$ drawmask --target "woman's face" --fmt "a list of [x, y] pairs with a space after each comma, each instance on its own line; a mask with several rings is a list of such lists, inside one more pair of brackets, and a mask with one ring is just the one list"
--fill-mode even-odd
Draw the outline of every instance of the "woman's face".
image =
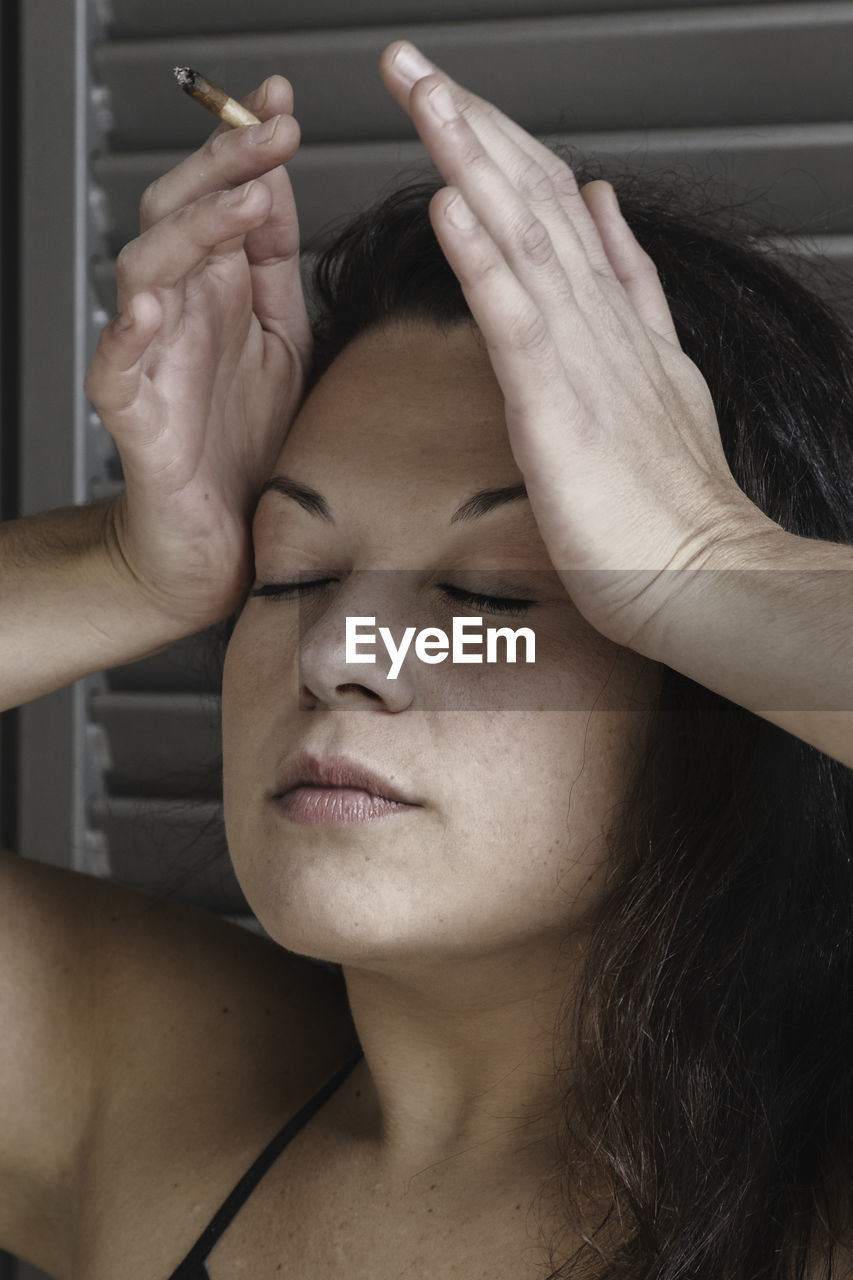
[[[527, 499], [516, 494], [463, 507], [475, 494], [522, 485], [506, 435], [501, 394], [478, 331], [465, 324], [446, 331], [411, 321], [362, 336], [345, 350], [318, 384], [290, 430], [273, 475], [288, 478], [261, 496], [254, 524], [256, 589], [301, 581], [318, 583], [294, 599], [272, 593], [250, 596], [234, 632], [226, 660], [223, 691], [224, 797], [228, 845], [245, 895], [266, 930], [290, 951], [375, 968], [534, 947], [579, 927], [602, 893], [606, 846], [602, 835], [615, 820], [659, 680], [659, 667], [595, 633], [574, 608], [550, 562]], [[407, 628], [439, 627], [452, 639], [453, 617], [483, 618], [483, 627], [531, 628], [535, 635], [535, 662], [528, 663], [520, 640], [514, 665], [499, 641], [494, 662], [421, 661], [412, 643], [395, 679], [379, 627], [387, 627], [396, 645]], [[321, 761], [341, 756], [380, 775], [406, 803], [383, 805], [340, 791], [330, 807], [317, 787], [281, 791], [303, 772], [301, 752]], [[373, 664], [347, 662], [346, 617], [376, 618], [359, 629], [376, 633]], [[465, 652], [487, 656], [486, 646], [469, 643]], [[469, 600], [465, 593], [496, 598], [494, 603]]]

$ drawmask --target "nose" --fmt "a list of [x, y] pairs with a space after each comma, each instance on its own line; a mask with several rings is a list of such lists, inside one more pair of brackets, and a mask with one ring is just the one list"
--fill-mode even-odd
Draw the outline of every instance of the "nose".
[[[406, 600], [412, 598], [406, 581], [413, 576], [397, 569], [351, 572], [319, 615], [310, 606], [300, 609], [300, 703], [305, 710], [321, 706], [332, 707], [373, 708], [398, 713], [413, 704], [417, 679], [410, 663], [403, 662], [395, 678], [390, 677], [392, 662], [386, 646], [382, 642], [371, 645], [364, 637], [357, 644], [356, 653], [366, 656], [359, 661], [346, 661], [347, 618], [362, 618], [359, 629], [363, 637], [383, 626], [388, 627], [396, 643], [400, 642], [405, 631]], [[362, 620], [374, 618], [372, 627]]]

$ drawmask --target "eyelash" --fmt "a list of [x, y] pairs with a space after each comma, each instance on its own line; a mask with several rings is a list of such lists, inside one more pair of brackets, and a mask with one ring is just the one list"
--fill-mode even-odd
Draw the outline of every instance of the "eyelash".
[[[502, 613], [512, 615], [520, 615], [527, 611], [536, 601], [530, 599], [509, 597], [490, 596], [466, 591], [450, 584], [443, 583], [436, 586], [459, 603], [466, 603], [485, 613]], [[303, 597], [336, 580], [324, 579], [300, 583], [268, 584], [252, 589], [250, 596], [269, 599], [286, 600]]]
[[436, 585], [458, 603], [466, 603], [486, 613], [503, 613], [513, 615], [520, 615], [527, 611], [535, 602], [529, 599], [482, 595], [477, 593], [469, 592], [457, 587], [445, 583]]

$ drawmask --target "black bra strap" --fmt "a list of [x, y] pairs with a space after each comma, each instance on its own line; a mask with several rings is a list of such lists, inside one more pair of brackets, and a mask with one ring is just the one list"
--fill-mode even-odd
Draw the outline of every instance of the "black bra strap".
[[188, 1254], [173, 1274], [170, 1280], [189, 1280], [193, 1277], [205, 1274], [200, 1267], [217, 1241], [227, 1228], [257, 1184], [287, 1145], [331, 1096], [363, 1056], [360, 1049], [287, 1123], [261, 1153], [236, 1185]]

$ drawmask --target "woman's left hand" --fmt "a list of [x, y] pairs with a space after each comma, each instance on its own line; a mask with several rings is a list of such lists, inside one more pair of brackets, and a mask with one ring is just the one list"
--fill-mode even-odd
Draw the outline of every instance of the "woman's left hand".
[[458, 85], [404, 41], [385, 49], [380, 68], [388, 89], [409, 114], [447, 185], [432, 199], [431, 222], [482, 334], [504, 396], [510, 444], [550, 557], [578, 610], [603, 636], [655, 658], [656, 637], [696, 569], [719, 563], [719, 549], [756, 533], [781, 532], [740, 490], [726, 462], [712, 399], [701, 373], [681, 349], [656, 269], [622, 217], [611, 185], [597, 180], [580, 190], [569, 166], [494, 107]]

